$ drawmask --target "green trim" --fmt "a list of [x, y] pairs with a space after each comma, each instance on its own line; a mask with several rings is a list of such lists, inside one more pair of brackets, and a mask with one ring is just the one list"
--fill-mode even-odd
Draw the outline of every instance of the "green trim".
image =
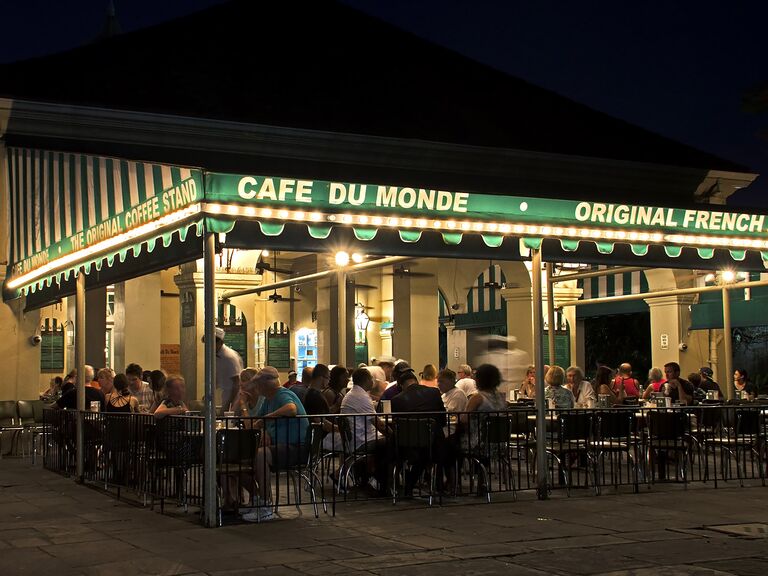
[[542, 238], [525, 237], [523, 240], [523, 244], [526, 248], [531, 249], [540, 250], [543, 240]]
[[326, 239], [330, 234], [333, 226], [327, 225], [308, 225], [307, 228], [308, 232], [312, 238], [319, 239]]
[[353, 228], [353, 232], [356, 238], [361, 241], [370, 241], [374, 239], [377, 235], [378, 229], [374, 228]]
[[401, 240], [406, 243], [415, 243], [419, 241], [422, 235], [421, 231], [403, 230], [399, 230], [398, 233]]
[[682, 247], [678, 246], [669, 246], [665, 245], [664, 250], [668, 257], [675, 258], [679, 257], [682, 252]]
[[600, 254], [612, 254], [614, 250], [614, 243], [610, 242], [595, 242], [596, 248]]
[[573, 252], [578, 250], [580, 242], [579, 240], [561, 239], [560, 241], [561, 247], [564, 251], [569, 252]]
[[441, 235], [445, 244], [452, 245], [458, 245], [461, 243], [463, 236], [461, 233], [449, 233], [443, 232]]
[[481, 235], [483, 242], [489, 247], [493, 248], [497, 248], [501, 246], [503, 242], [504, 238], [503, 236], [487, 235]]

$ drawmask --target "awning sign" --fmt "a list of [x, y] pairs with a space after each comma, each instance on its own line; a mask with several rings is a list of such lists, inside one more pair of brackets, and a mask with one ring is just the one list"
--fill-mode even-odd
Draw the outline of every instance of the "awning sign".
[[55, 266], [57, 260], [100, 247], [110, 248], [113, 240], [115, 250], [131, 244], [130, 234], [145, 229], [151, 233], [155, 227], [161, 232], [165, 218], [203, 200], [202, 172], [194, 169], [96, 156], [18, 148], [8, 148], [6, 163], [11, 210], [10, 235], [11, 262], [7, 274], [10, 286], [15, 284], [14, 280], [43, 267]]
[[743, 237], [767, 237], [765, 215], [696, 209], [685, 209], [566, 200], [481, 194], [416, 187], [407, 187], [262, 176], [211, 173], [206, 175], [206, 201], [277, 207], [287, 206], [308, 210], [378, 214], [412, 214], [414, 218], [423, 217], [510, 221], [518, 223], [571, 227], [593, 226], [603, 228], [651, 231], [669, 233], [736, 235]]

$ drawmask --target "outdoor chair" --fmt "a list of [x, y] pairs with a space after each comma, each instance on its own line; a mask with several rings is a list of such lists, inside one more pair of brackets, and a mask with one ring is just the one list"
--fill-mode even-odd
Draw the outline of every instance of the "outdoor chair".
[[255, 461], [257, 452], [261, 439], [261, 431], [252, 429], [228, 428], [217, 431], [216, 437], [217, 453], [217, 468], [218, 488], [217, 493], [219, 526], [222, 522], [222, 511], [225, 507], [226, 494], [229, 494], [234, 503], [235, 513], [240, 505], [244, 477], [249, 480], [246, 488], [249, 492], [251, 501], [249, 504], [257, 506], [261, 505], [258, 495], [258, 486], [255, 476]]
[[689, 422], [687, 412], [680, 410], [653, 409], [648, 412], [648, 462], [651, 472], [648, 476], [648, 484], [655, 472], [657, 477], [662, 479], [662, 472], [666, 475], [666, 456], [674, 453], [676, 462], [676, 477], [682, 479], [687, 489], [688, 476], [687, 472], [689, 461], [692, 440], [689, 431]]
[[[758, 462], [759, 477], [765, 486], [765, 473], [764, 466], [766, 449], [764, 423], [760, 410], [753, 408], [736, 408], [722, 410], [723, 422], [719, 429], [720, 433], [714, 435], [705, 442], [705, 456], [711, 450], [714, 456], [716, 452], [720, 452], [723, 479], [727, 481], [727, 470], [731, 457], [735, 461], [737, 477], [742, 488], [747, 474], [746, 466], [748, 455], [756, 457]], [[717, 488], [717, 473], [714, 481]]]
[[22, 430], [19, 435], [19, 439], [21, 446], [22, 457], [24, 456], [28, 445], [33, 458], [33, 465], [35, 462], [35, 457], [37, 450], [37, 445], [39, 437], [43, 430], [42, 422], [37, 422], [35, 416], [34, 404], [38, 403], [43, 406], [43, 402], [39, 400], [19, 400], [17, 403], [18, 417]]
[[[355, 418], [366, 418], [369, 416], [363, 415], [347, 415], [338, 418], [338, 423], [342, 444], [342, 455], [341, 464], [337, 473], [336, 486], [337, 494], [348, 491], [351, 485], [350, 482], [354, 475], [355, 469], [361, 462], [365, 463], [371, 455], [367, 442], [358, 446], [354, 432], [354, 425], [350, 423]], [[375, 436], [369, 440], [374, 441], [377, 437]]]
[[434, 418], [424, 417], [398, 416], [392, 419], [394, 430], [394, 436], [391, 487], [393, 505], [397, 502], [398, 475], [402, 473], [404, 490], [406, 495], [416, 480], [413, 476], [415, 470], [423, 468], [423, 472], [429, 472], [429, 485], [428, 504], [432, 505], [434, 494], [434, 487], [437, 471], [437, 464], [434, 452], [435, 432], [436, 424]]
[[12, 400], [7, 401], [0, 401], [0, 458], [1, 460], [5, 449], [3, 443], [3, 438], [10, 437], [10, 440], [8, 453], [12, 455], [17, 447], [18, 436], [24, 431], [19, 421], [17, 410], [17, 402]]
[[610, 476], [613, 484], [616, 489], [621, 482], [623, 468], [620, 455], [627, 454], [627, 472], [633, 485], [634, 491], [638, 492], [638, 464], [641, 454], [640, 438], [634, 433], [635, 426], [633, 412], [626, 410], [612, 410], [610, 411], [599, 411], [594, 415], [595, 421], [595, 428], [594, 437], [591, 443], [591, 449], [596, 467], [595, 480], [595, 491], [599, 495], [602, 482], [606, 477], [605, 456], [610, 455]]
[[[590, 471], [596, 477], [596, 465], [591, 445], [593, 432], [593, 417], [591, 413], [578, 411], [569, 412], [563, 411], [558, 415], [553, 431], [547, 433], [546, 453], [557, 463], [559, 475], [565, 486], [568, 497], [573, 484], [572, 468], [577, 470], [583, 457], [586, 462], [586, 480], [589, 485]], [[595, 477], [593, 485], [597, 494], [597, 482]]]
[[479, 470], [481, 479], [480, 486], [484, 488], [487, 502], [491, 503], [491, 493], [493, 488], [491, 478], [491, 473], [495, 467], [498, 471], [499, 487], [503, 484], [506, 489], [511, 489], [514, 498], [516, 501], [516, 490], [511, 463], [511, 450], [512, 422], [510, 417], [507, 413], [495, 414], [474, 413], [470, 416], [481, 418], [480, 425], [480, 440], [478, 445], [465, 455]]
[[[319, 473], [322, 463], [323, 456], [322, 443], [324, 434], [322, 422], [310, 422], [307, 428], [305, 444], [307, 448], [307, 458], [295, 465], [280, 466], [280, 470], [285, 470], [290, 478], [294, 489], [296, 509], [300, 511], [301, 499], [300, 485], [303, 481], [310, 496], [315, 518], [320, 518], [317, 503], [317, 487], [323, 485]], [[325, 513], [327, 513], [327, 503], [321, 491], [321, 502]]]

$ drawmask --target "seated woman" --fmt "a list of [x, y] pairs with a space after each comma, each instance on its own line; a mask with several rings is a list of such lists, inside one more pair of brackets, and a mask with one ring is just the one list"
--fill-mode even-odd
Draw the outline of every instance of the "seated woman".
[[138, 399], [131, 394], [126, 374], [120, 373], [114, 376], [113, 383], [114, 391], [110, 394], [106, 403], [105, 412], [111, 412], [139, 413], [139, 408]]
[[186, 413], [188, 409], [183, 400], [185, 391], [185, 383], [184, 378], [178, 375], [172, 375], [167, 378], [165, 385], [165, 398], [155, 410], [154, 415], [156, 419], [161, 420], [167, 416], [172, 415], [182, 415]]
[[[239, 393], [238, 397], [233, 405], [234, 414], [246, 418], [251, 418], [255, 417], [264, 401], [264, 397], [259, 394], [256, 379], [259, 373], [258, 369], [252, 368], [244, 368], [240, 374]], [[253, 420], [244, 420], [244, 427], [251, 427]]]
[[150, 378], [149, 382], [154, 396], [154, 400], [149, 412], [154, 412], [164, 398], [165, 382], [167, 377], [166, 373], [162, 370], [157, 369], [150, 372]]
[[489, 364], [484, 364], [477, 368], [475, 382], [476, 380], [477, 392], [468, 401], [466, 412], [459, 416], [459, 420], [465, 430], [469, 433], [465, 434], [462, 443], [464, 448], [468, 449], [476, 445], [480, 441], [479, 428], [479, 418], [467, 413], [476, 412], [498, 412], [507, 410], [507, 404], [503, 394], [499, 393], [498, 389], [501, 384], [501, 373], [497, 367]]
[[437, 379], [437, 368], [432, 364], [425, 365], [423, 370], [420, 374], [420, 384], [426, 386], [438, 388]]
[[573, 394], [575, 403], [573, 407], [580, 408], [594, 408], [597, 398], [591, 383], [585, 379], [583, 370], [577, 366], [571, 366], [566, 371], [566, 386]]
[[599, 366], [593, 383], [593, 387], [599, 399], [600, 396], [608, 396], [609, 404], [613, 406], [621, 404], [626, 396], [626, 392], [623, 388], [619, 389], [618, 394], [613, 390], [613, 372], [611, 368], [607, 366]]
[[748, 374], [746, 370], [740, 368], [735, 370], [733, 376], [734, 380], [735, 396], [738, 400], [741, 395], [752, 402], [757, 397], [757, 390], [755, 386], [748, 378]]
[[330, 373], [330, 379], [327, 386], [322, 392], [328, 405], [328, 413], [336, 414], [340, 412], [341, 403], [349, 382], [349, 373], [345, 367], [341, 366], [334, 366]]
[[643, 399], [646, 400], [650, 399], [652, 394], [663, 392], [663, 385], [667, 382], [661, 369], [657, 367], [654, 367], [649, 370], [648, 377], [648, 382], [643, 394]]
[[574, 408], [575, 401], [573, 393], [567, 388], [563, 387], [565, 380], [565, 372], [560, 366], [551, 365], [545, 376], [545, 381], [546, 385], [545, 392], [545, 399], [549, 402], [554, 403], [555, 410], [565, 410]]
[[519, 391], [519, 397], [527, 399], [535, 399], [536, 393], [536, 380], [535, 365], [529, 365], [527, 369], [526, 376], [521, 385]]

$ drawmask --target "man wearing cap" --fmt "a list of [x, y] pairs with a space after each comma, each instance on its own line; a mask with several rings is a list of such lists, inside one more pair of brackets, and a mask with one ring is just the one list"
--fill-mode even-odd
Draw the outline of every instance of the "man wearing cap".
[[279, 473], [281, 468], [295, 465], [307, 458], [307, 448], [305, 441], [308, 424], [304, 407], [301, 402], [292, 391], [281, 386], [277, 370], [270, 366], [265, 366], [256, 377], [255, 381], [260, 394], [264, 397], [264, 401], [256, 416], [264, 418], [255, 422], [253, 428], [264, 430], [261, 445], [257, 451], [255, 461], [255, 478], [258, 484], [262, 506], [242, 515], [245, 521], [262, 521], [272, 519], [274, 514], [271, 502], [271, 473]]
[[712, 379], [713, 373], [712, 369], [709, 367], [702, 367], [699, 372], [701, 376], [701, 383], [699, 387], [706, 392], [711, 391], [716, 391], [718, 399], [722, 399], [722, 392], [719, 386], [719, 384]]
[[292, 370], [288, 372], [288, 378], [286, 382], [282, 385], [286, 388], [290, 388], [296, 384], [297, 382], [297, 372], [294, 370]]
[[384, 370], [385, 376], [385, 381], [390, 382], [394, 379], [392, 375], [393, 369], [396, 363], [396, 359], [391, 356], [383, 356], [378, 359], [376, 364]]
[[382, 401], [391, 400], [403, 391], [403, 390], [400, 384], [400, 376], [407, 371], [413, 372], [408, 363], [404, 360], [400, 360], [395, 365], [391, 372], [391, 376], [396, 380], [389, 385], [382, 395], [377, 407], [378, 411], [382, 411]]
[[241, 359], [238, 353], [229, 347], [224, 343], [225, 331], [219, 327], [215, 327], [215, 333], [216, 355], [216, 386], [222, 390], [222, 406], [225, 411], [229, 411], [237, 398], [239, 391], [240, 374], [243, 368]]

